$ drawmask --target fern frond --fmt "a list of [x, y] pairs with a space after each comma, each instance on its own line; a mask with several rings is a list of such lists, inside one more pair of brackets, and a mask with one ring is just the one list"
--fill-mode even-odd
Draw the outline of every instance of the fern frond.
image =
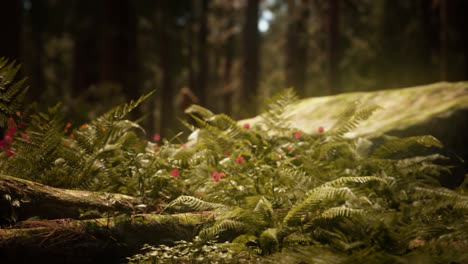
[[116, 107], [105, 113], [99, 117], [94, 121], [93, 122], [94, 124], [99, 125], [107, 126], [111, 124], [115, 121], [122, 120], [133, 110], [137, 107], [144, 101], [150, 97], [155, 91], [152, 91], [140, 97], [136, 100], [132, 100], [129, 102]]
[[192, 196], [180, 196], [171, 202], [166, 206], [166, 210], [167, 208], [180, 207], [184, 207], [190, 209], [194, 211], [207, 211], [209, 210], [224, 209], [228, 207], [222, 204], [214, 203], [207, 202]]
[[375, 105], [371, 105], [357, 111], [357, 105], [355, 105], [342, 115], [342, 116], [347, 119], [343, 121], [338, 121], [334, 126], [328, 133], [334, 140], [338, 139], [343, 138], [344, 134], [345, 134], [356, 128], [360, 123], [368, 119], [373, 113], [382, 107]]
[[279, 249], [279, 245], [278, 234], [279, 230], [276, 228], [269, 228], [265, 230], [264, 230], [259, 237], [259, 241], [261, 250], [263, 255], [268, 255], [277, 252]]
[[317, 187], [309, 192], [307, 197], [302, 201], [298, 203], [291, 208], [286, 216], [283, 220], [283, 223], [287, 225], [293, 225], [301, 221], [301, 219], [307, 212], [316, 210], [319, 205], [326, 201], [333, 200], [339, 200], [345, 198], [354, 198], [355, 196], [349, 188], [345, 187], [340, 188], [332, 187]]
[[290, 129], [289, 128], [288, 116], [286, 116], [286, 111], [289, 106], [297, 101], [298, 97], [292, 88], [289, 88], [279, 93], [268, 100], [265, 109], [261, 115], [263, 123], [270, 129], [280, 132]]
[[228, 219], [226, 219], [210, 227], [202, 229], [199, 234], [200, 239], [203, 241], [207, 241], [214, 240], [217, 236], [226, 231], [231, 230], [242, 230], [245, 226], [244, 222]]
[[15, 61], [8, 63], [8, 59], [0, 58], [0, 126], [3, 126], [10, 116], [12, 116], [15, 112], [20, 110], [21, 105], [24, 100], [25, 95], [29, 87], [24, 86], [26, 79], [24, 79], [14, 82], [14, 79], [20, 68], [20, 65], [16, 65]]
[[468, 209], [468, 196], [463, 195], [451, 190], [444, 188], [431, 188], [415, 187], [415, 193], [413, 194], [416, 199], [431, 198], [437, 197], [439, 198], [443, 198], [444, 201], [450, 201], [454, 209]]
[[374, 176], [358, 176], [356, 177], [341, 177], [335, 180], [322, 184], [321, 187], [333, 187], [342, 186], [346, 184], [351, 182], [356, 183], [361, 183], [361, 184], [373, 181], [381, 182], [386, 184], [388, 183], [388, 179], [380, 177]]
[[348, 218], [353, 216], [358, 215], [360, 216], [366, 214], [366, 211], [361, 209], [355, 209], [342, 206], [338, 207], [334, 207], [327, 209], [314, 219], [315, 220], [328, 220], [340, 217], [348, 217]]
[[388, 136], [384, 137], [385, 142], [378, 147], [373, 153], [372, 156], [378, 158], [394, 158], [395, 155], [399, 155], [407, 153], [410, 151], [414, 151], [414, 148], [419, 146], [427, 148], [434, 147], [440, 148], [443, 146], [441, 142], [432, 136], [426, 135], [424, 136], [418, 136], [402, 138], [392, 137]]
[[202, 120], [207, 120], [213, 116], [215, 115], [209, 110], [199, 105], [194, 104], [190, 106], [183, 112], [193, 117], [197, 117]]

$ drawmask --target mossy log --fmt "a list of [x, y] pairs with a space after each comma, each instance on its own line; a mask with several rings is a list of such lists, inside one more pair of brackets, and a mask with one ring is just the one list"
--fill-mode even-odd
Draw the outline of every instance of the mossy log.
[[88, 220], [74, 220], [68, 219], [33, 221], [25, 221], [17, 224], [7, 229], [0, 229], [0, 259], [6, 263], [125, 263], [125, 258], [138, 252], [142, 245], [146, 243], [155, 245], [160, 244], [171, 245], [174, 241], [183, 240], [191, 241], [199, 226], [213, 218], [209, 212], [204, 214], [190, 214], [156, 215], [147, 214], [135, 215], [119, 215], [111, 217]]
[[55, 188], [26, 180], [4, 175], [0, 175], [0, 206], [1, 218], [13, 213], [17, 221], [25, 220], [31, 217], [35, 217], [43, 219], [79, 218], [84, 211], [95, 210], [101, 212], [117, 211], [120, 212], [134, 212], [138, 205], [142, 204], [141, 200], [137, 198], [125, 195], [100, 192], [95, 192]]

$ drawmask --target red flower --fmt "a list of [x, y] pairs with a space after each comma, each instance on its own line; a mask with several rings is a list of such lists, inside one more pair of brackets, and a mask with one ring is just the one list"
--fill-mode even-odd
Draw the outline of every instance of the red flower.
[[155, 142], [159, 142], [161, 139], [161, 137], [159, 133], [155, 133], [153, 137], [153, 138]]
[[5, 140], [1, 140], [0, 143], [0, 150], [7, 149], [8, 147], [7, 142]]
[[324, 132], [324, 129], [321, 125], [318, 129], [318, 133], [321, 134]]
[[156, 143], [153, 147], [153, 149], [156, 153], [159, 149], [159, 147]]
[[13, 138], [8, 132], [4, 137], [4, 141], [8, 143], [9, 143], [13, 142]]
[[219, 182], [220, 178], [218, 174], [219, 173], [215, 171], [215, 172], [212, 173], [212, 177], [215, 182]]
[[178, 178], [179, 174], [179, 172], [177, 168], [176, 168], [172, 170], [171, 175], [172, 176], [176, 178]]
[[14, 156], [14, 152], [10, 149], [7, 150], [7, 155], [10, 157]]
[[302, 132], [300, 131], [296, 131], [298, 132], [294, 132], [293, 136], [298, 139], [302, 137]]
[[29, 142], [29, 136], [26, 134], [22, 134], [21, 136], [23, 140], [26, 140], [24, 141]]
[[250, 124], [248, 123], [244, 123], [243, 126], [244, 129], [249, 129], [250, 128]]
[[236, 163], [241, 164], [244, 162], [244, 158], [242, 156], [238, 156], [235, 161]]
[[83, 126], [82, 124], [80, 128], [83, 129], [87, 129], [88, 127], [88, 125], [87, 124], [83, 124]]
[[13, 118], [10, 117], [7, 124], [8, 128], [11, 128], [14, 127], [12, 128], [16, 127], [16, 124]]
[[219, 174], [219, 178], [223, 179], [224, 177], [225, 179], [226, 175], [224, 172], [220, 172]]

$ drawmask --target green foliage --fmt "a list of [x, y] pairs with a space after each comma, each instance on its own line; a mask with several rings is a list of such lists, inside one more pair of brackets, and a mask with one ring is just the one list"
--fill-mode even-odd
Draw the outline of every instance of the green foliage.
[[24, 87], [26, 79], [24, 79], [17, 81], [14, 80], [16, 75], [20, 68], [20, 65], [18, 65], [14, 62], [8, 62], [8, 60], [4, 58], [0, 58], [0, 126], [3, 126], [8, 119], [10, 117], [14, 115], [16, 111], [20, 110], [21, 105], [24, 99], [24, 97], [29, 87]]
[[[203, 199], [185, 196], [181, 199], [176, 199], [178, 205], [203, 210], [210, 208], [211, 203], [217, 205], [211, 209], [219, 213], [220, 203], [226, 206], [221, 213], [202, 227], [199, 233], [202, 242], [220, 238], [232, 237], [232, 247], [266, 256], [272, 254], [288, 261], [302, 261], [321, 258], [312, 256], [306, 251], [323, 252], [325, 262], [348, 263], [355, 261], [365, 261], [391, 262], [408, 259], [417, 251], [429, 258], [438, 256], [441, 251], [432, 251], [424, 245], [430, 244], [445, 252], [453, 251], [440, 246], [445, 243], [459, 243], [466, 240], [466, 217], [467, 197], [462, 194], [463, 190], [449, 190], [441, 187], [437, 178], [443, 173], [449, 172], [449, 167], [433, 163], [445, 157], [437, 153], [442, 144], [432, 136], [422, 136], [405, 138], [387, 137], [373, 142], [367, 139], [349, 139], [344, 136], [380, 107], [353, 105], [343, 114], [340, 122], [327, 133], [306, 134], [290, 126], [284, 113], [288, 105], [295, 102], [290, 90], [277, 96], [275, 101], [269, 105], [260, 125], [241, 127], [224, 115], [217, 115], [199, 108], [198, 112], [206, 114], [196, 117], [198, 128], [194, 131], [195, 137], [184, 155], [175, 154], [182, 174], [189, 176], [185, 178], [186, 194], [197, 194]], [[460, 249], [452, 259], [464, 259]], [[425, 241], [423, 246], [414, 247], [415, 241]], [[218, 178], [221, 171], [224, 177]]]
[[[186, 125], [194, 131], [186, 144], [177, 144], [167, 140], [155, 143], [144, 140], [145, 132], [137, 123], [125, 119], [126, 115], [150, 95], [117, 107], [88, 123], [74, 128], [72, 124], [66, 124], [59, 111], [60, 105], [49, 108], [46, 113], [34, 112], [21, 118], [28, 126], [11, 143], [12, 156], [1, 153], [0, 165], [1, 173], [32, 180], [55, 186], [124, 193], [140, 197], [151, 203], [169, 202], [164, 211], [211, 211], [213, 215], [198, 229], [198, 238], [192, 242], [181, 242], [173, 246], [146, 247], [147, 252], [131, 257], [130, 261], [154, 261], [163, 259], [169, 263], [179, 261], [231, 263], [243, 259], [250, 260], [259, 258], [268, 263], [274, 256], [285, 261], [310, 261], [336, 263], [409, 261], [413, 259], [435, 258], [444, 261], [451, 258], [438, 258], [442, 254], [452, 254], [454, 261], [466, 261], [466, 253], [449, 245], [466, 245], [468, 238], [466, 186], [453, 191], [441, 187], [438, 181], [441, 174], [450, 172], [450, 167], [438, 165], [434, 162], [446, 158], [436, 152], [443, 146], [438, 140], [430, 136], [404, 138], [386, 137], [373, 141], [366, 139], [350, 139], [344, 136], [368, 117], [379, 107], [353, 105], [344, 113], [341, 122], [329, 131], [307, 134], [290, 126], [285, 115], [287, 108], [296, 98], [292, 90], [286, 90], [270, 103], [259, 125], [241, 126], [225, 114], [215, 114], [199, 106], [192, 106], [189, 112], [197, 125]], [[221, 246], [214, 241], [231, 241]]]

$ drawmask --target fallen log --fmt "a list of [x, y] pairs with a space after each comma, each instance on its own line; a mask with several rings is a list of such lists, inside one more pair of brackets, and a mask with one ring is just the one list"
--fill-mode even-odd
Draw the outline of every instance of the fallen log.
[[4, 175], [0, 175], [0, 217], [4, 217], [7, 215], [15, 215], [15, 221], [19, 221], [34, 217], [45, 219], [78, 218], [85, 211], [95, 210], [101, 212], [108, 212], [115, 211], [127, 213], [136, 211], [137, 206], [142, 204], [141, 199], [121, 194], [61, 189], [48, 186], [19, 178]]
[[161, 244], [172, 245], [174, 241], [184, 240], [191, 241], [196, 233], [198, 227], [213, 218], [211, 213], [197, 214], [156, 215], [152, 214], [130, 215], [120, 215], [113, 217], [88, 220], [76, 220], [68, 219], [33, 221], [26, 221], [18, 223], [7, 229], [0, 229], [0, 259], [6, 263], [125, 263], [125, 258], [138, 252], [144, 243], [156, 245]]

